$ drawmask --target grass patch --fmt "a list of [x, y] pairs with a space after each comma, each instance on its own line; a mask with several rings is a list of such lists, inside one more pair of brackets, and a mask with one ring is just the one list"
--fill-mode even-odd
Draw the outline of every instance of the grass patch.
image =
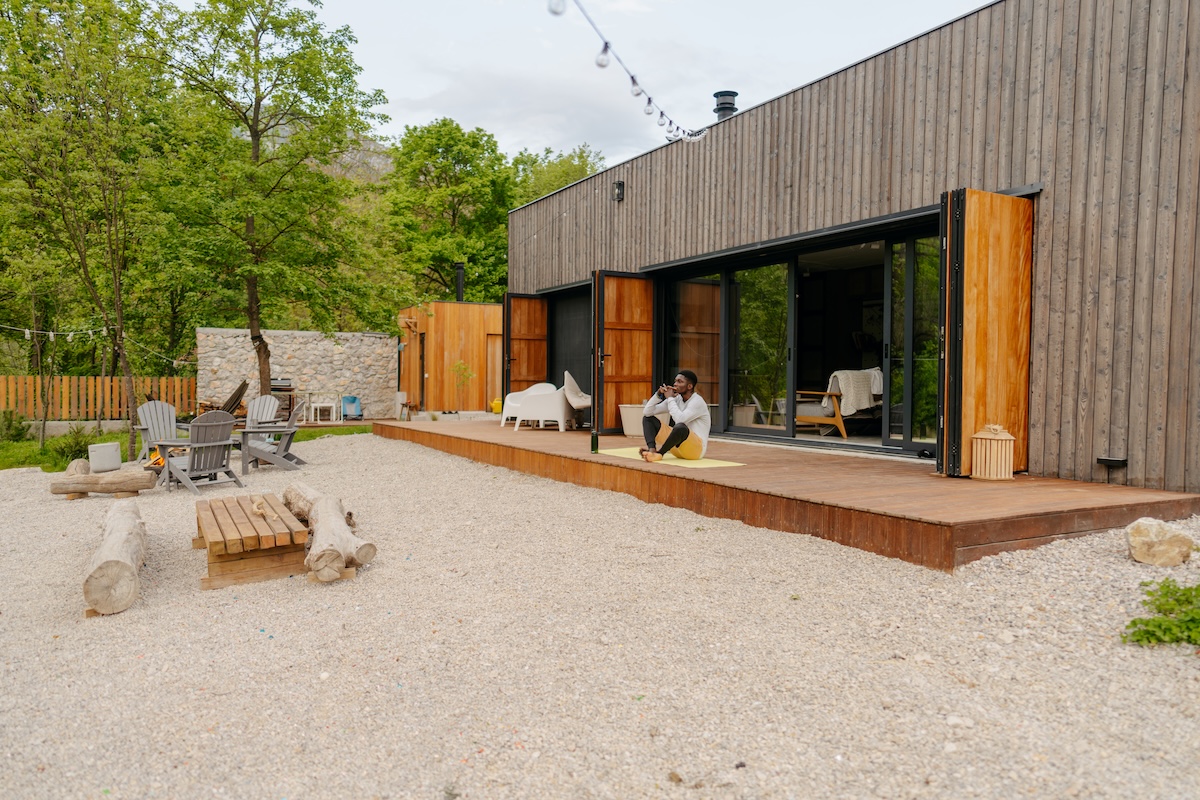
[[[64, 447], [71, 434], [47, 438], [45, 449], [39, 448], [36, 438], [20, 442], [0, 441], [0, 469], [37, 467], [46, 472], [60, 472], [65, 470], [70, 460], [57, 453], [75, 449]], [[373, 428], [369, 425], [347, 427], [302, 429], [296, 433], [295, 442], [309, 441], [327, 436], [336, 436], [371, 433]], [[95, 438], [89, 443], [118, 442], [121, 446], [122, 463], [128, 460], [126, 450], [127, 432], [118, 431], [95, 435], [94, 428], [89, 428]], [[135, 453], [140, 451], [142, 438], [138, 435]], [[85, 445], [82, 457], [87, 457]]]
[[313, 440], [327, 436], [337, 436], [370, 433], [372, 432], [372, 426], [368, 425], [362, 425], [360, 426], [354, 426], [334, 428], [317, 428], [307, 429], [303, 428], [298, 431], [293, 442], [300, 442]]
[[[61, 447], [56, 450], [56, 445], [69, 439], [69, 435], [47, 438], [45, 449], [39, 448], [38, 442], [34, 439], [18, 442], [0, 442], [0, 469], [37, 467], [46, 472], [63, 472], [71, 460], [64, 456], [70, 453]], [[118, 442], [121, 446], [122, 462], [127, 461], [125, 449], [128, 436], [128, 432], [118, 431], [95, 435], [93, 430], [93, 438], [90, 443]], [[140, 450], [140, 436], [137, 446]], [[87, 457], [85, 448], [83, 457]]]

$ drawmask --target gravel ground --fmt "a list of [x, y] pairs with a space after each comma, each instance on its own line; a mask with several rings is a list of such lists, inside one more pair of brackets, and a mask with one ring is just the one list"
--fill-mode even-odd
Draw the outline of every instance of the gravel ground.
[[[350, 501], [380, 555], [356, 580], [314, 586], [300, 577], [200, 592], [205, 556], [192, 548], [194, 497], [156, 490], [138, 500], [150, 538], [140, 601], [122, 614], [84, 620], [81, 581], [110, 501], [102, 496], [72, 503], [47, 493], [50, 476], [33, 470], [0, 471], [0, 659], [0, 754], [5, 798], [523, 798], [1196, 797], [1200, 750], [1200, 658], [1188, 647], [1139, 648], [1119, 641], [1126, 622], [1141, 614], [1139, 581], [1169, 576], [1188, 584], [1200, 581], [1200, 557], [1179, 569], [1155, 569], [1128, 560], [1120, 530], [983, 560], [951, 576], [800, 535], [775, 532], [481, 465], [411, 444], [367, 436], [328, 437], [294, 447], [311, 464], [300, 474], [264, 468], [247, 479], [250, 490], [279, 492], [296, 477]], [[1188, 529], [1200, 541], [1200, 517]]]

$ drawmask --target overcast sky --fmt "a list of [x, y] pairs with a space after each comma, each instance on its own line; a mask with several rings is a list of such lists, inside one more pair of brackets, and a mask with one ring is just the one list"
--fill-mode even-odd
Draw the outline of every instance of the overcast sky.
[[[569, 150], [585, 142], [602, 153], [610, 166], [663, 144], [663, 132], [630, 93], [629, 80], [615, 62], [603, 71], [594, 65], [602, 43], [571, 0], [562, 17], [549, 14], [546, 0], [327, 0], [317, 14], [328, 28], [348, 25], [359, 39], [356, 52], [363, 88], [384, 90], [390, 122], [378, 131], [384, 137], [401, 135], [407, 125], [421, 125], [450, 116], [465, 128], [481, 127], [496, 136], [502, 150], [512, 155], [523, 148]], [[583, 6], [656, 102], [683, 127], [698, 128], [713, 122], [714, 90], [737, 90], [739, 110], [758, 105], [988, 4], [983, 0], [840, 0], [583, 0]]]

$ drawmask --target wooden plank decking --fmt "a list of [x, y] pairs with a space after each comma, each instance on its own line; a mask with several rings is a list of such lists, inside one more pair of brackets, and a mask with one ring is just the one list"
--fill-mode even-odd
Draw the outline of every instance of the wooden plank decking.
[[[1013, 482], [992, 482], [936, 476], [932, 462], [836, 454], [806, 449], [712, 440], [707, 455], [712, 458], [746, 464], [733, 468], [689, 469], [589, 453], [589, 433], [500, 428], [496, 419], [474, 422], [373, 422], [373, 433], [388, 438], [406, 440], [474, 460], [566, 482], [627, 493], [645, 501], [686, 508], [707, 516], [740, 519], [748, 524], [783, 531], [804, 533], [943, 571], [990, 554], [1037, 546], [1054, 540], [1122, 526], [1144, 515], [1177, 520], [1200, 512], [1200, 495], [1018, 475]], [[600, 450], [636, 446], [638, 441], [617, 435], [600, 439]]]

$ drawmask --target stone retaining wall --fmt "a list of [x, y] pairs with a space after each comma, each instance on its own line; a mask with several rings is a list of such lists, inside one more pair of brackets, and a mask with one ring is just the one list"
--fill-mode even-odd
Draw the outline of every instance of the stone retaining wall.
[[[397, 338], [375, 333], [336, 333], [329, 339], [319, 332], [266, 330], [262, 332], [270, 347], [273, 378], [290, 378], [295, 391], [327, 391], [360, 397], [365, 417], [383, 418], [394, 416], [397, 361]], [[196, 332], [198, 361], [197, 376], [197, 401], [221, 402], [228, 398], [242, 380], [250, 381], [245, 400], [258, 396], [257, 361], [247, 329], [198, 328]]]

